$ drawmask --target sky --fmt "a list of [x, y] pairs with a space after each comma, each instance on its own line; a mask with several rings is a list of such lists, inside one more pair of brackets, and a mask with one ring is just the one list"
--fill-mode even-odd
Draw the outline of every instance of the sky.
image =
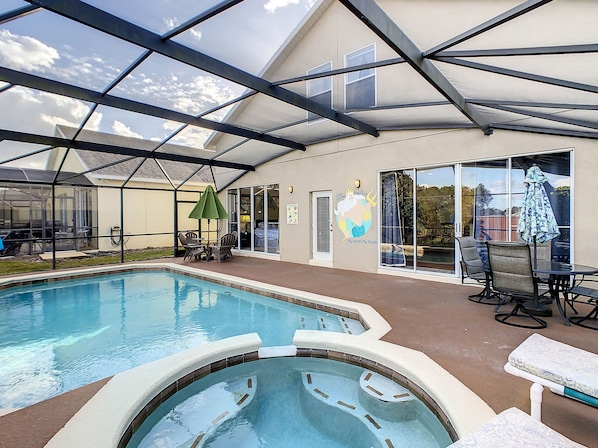
[[[104, 91], [109, 83], [143, 53], [144, 49], [44, 11], [40, 11], [0, 25], [0, 65], [96, 91]], [[177, 42], [222, 60], [252, 74], [258, 73], [316, 0], [245, 0], [227, 11], [173, 38]], [[152, 55], [109, 94], [194, 115], [239, 96], [246, 88], [156, 54]], [[0, 93], [0, 122], [5, 129], [49, 135], [54, 135], [56, 125], [78, 127], [89, 112], [91, 104], [69, 98], [16, 86]], [[144, 27], [157, 34], [162, 34], [216, 4], [221, 0], [86, 0], [87, 3]], [[101, 106], [90, 118], [84, 129], [138, 138], [160, 141], [179, 129], [180, 124]], [[173, 143], [200, 148], [211, 132], [201, 129], [189, 128], [174, 139]], [[0, 161], [40, 148], [39, 146], [2, 142]], [[21, 166], [44, 168], [45, 155], [12, 163]], [[23, 1], [2, 0], [0, 13], [29, 4]], [[205, 118], [221, 120], [226, 113], [226, 109]]]

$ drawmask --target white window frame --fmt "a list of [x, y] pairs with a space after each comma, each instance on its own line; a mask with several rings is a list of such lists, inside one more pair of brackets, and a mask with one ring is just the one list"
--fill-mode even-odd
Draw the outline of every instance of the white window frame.
[[[332, 108], [333, 96], [333, 86], [332, 77], [327, 77], [325, 78], [319, 78], [312, 80], [308, 80], [306, 84], [306, 97], [311, 98], [317, 95], [320, 95], [327, 92], [330, 92], [330, 104], [325, 105]], [[307, 70], [306, 75], [312, 75], [332, 71], [333, 65], [331, 60], [325, 63], [311, 69]], [[328, 80], [329, 84], [329, 89], [327, 89], [315, 92], [311, 91], [316, 83], [323, 80]], [[323, 120], [323, 118], [318, 116], [317, 118], [310, 117], [310, 112], [306, 110], [306, 115], [308, 120], [307, 123], [309, 125]]]
[[[348, 109], [347, 100], [347, 87], [352, 84], [359, 82], [371, 77], [374, 77], [374, 104], [372, 107], [377, 107], [377, 93], [376, 70], [374, 67], [373, 69], [361, 70], [357, 72], [347, 73], [345, 74], [344, 97], [344, 101], [345, 109]], [[376, 62], [376, 47], [375, 42], [345, 55], [345, 68], [349, 68], [352, 66], [362, 64], [350, 64], [349, 62], [351, 58], [355, 58], [367, 53], [372, 52], [373, 54], [373, 59], [371, 62]], [[357, 74], [357, 79], [350, 80], [351, 76]], [[367, 73], [364, 77], [360, 74], [367, 71], [372, 73]]]

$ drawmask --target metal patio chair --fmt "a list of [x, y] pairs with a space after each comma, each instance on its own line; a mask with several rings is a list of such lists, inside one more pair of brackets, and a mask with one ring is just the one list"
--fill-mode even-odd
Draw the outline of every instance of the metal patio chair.
[[[585, 315], [570, 316], [569, 321], [574, 324], [582, 327], [594, 330], [598, 330], [598, 276], [594, 275], [588, 276], [582, 276], [578, 279], [575, 279], [571, 288], [568, 292], [568, 303], [575, 312], [579, 314], [573, 306], [581, 304], [589, 305], [589, 312]], [[567, 302], [567, 298], [564, 305], [566, 308]]]
[[479, 253], [477, 240], [470, 236], [465, 237], [456, 237], [459, 247], [461, 256], [460, 260], [461, 272], [461, 282], [464, 283], [465, 278], [469, 278], [485, 286], [479, 293], [475, 294], [469, 295], [469, 300], [474, 302], [479, 303], [497, 306], [500, 302], [498, 295], [491, 290], [490, 273], [489, 267], [485, 265]]
[[495, 320], [504, 324], [524, 328], [542, 329], [547, 327], [546, 322], [533, 314], [528, 307], [528, 303], [538, 304], [539, 300], [538, 284], [540, 280], [533, 274], [531, 256], [529, 246], [521, 243], [488, 241], [487, 243], [492, 290], [504, 297], [511, 298], [515, 305], [509, 313], [495, 313]]

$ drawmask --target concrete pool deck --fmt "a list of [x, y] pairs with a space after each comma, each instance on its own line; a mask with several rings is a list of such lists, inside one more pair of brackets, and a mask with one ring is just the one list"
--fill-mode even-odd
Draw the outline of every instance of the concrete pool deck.
[[[382, 337], [384, 341], [421, 351], [453, 375], [486, 402], [497, 413], [514, 406], [529, 413], [529, 382], [514, 377], [504, 372], [503, 367], [510, 352], [528, 337], [531, 331], [502, 325], [494, 321], [492, 307], [469, 302], [467, 296], [476, 287], [459, 285], [458, 280], [432, 281], [401, 276], [383, 275], [325, 268], [246, 257], [235, 256], [231, 263], [182, 262], [182, 258], [164, 260], [203, 270], [222, 273], [248, 279], [362, 303], [370, 305], [390, 323], [392, 329]], [[32, 406], [0, 417], [0, 447], [41, 448], [101, 387], [107, 381], [101, 381], [91, 385]], [[596, 425], [598, 421], [598, 410], [573, 400], [544, 392], [543, 422], [567, 437], [587, 446], [595, 446]], [[552, 317], [547, 318], [548, 328], [540, 331], [542, 335], [595, 353], [597, 345], [594, 332], [576, 326], [566, 327], [555, 312]]]

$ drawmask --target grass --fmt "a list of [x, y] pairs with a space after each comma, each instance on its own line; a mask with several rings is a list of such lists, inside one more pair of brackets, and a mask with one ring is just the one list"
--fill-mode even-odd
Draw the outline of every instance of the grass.
[[[19, 273], [35, 272], [52, 270], [52, 260], [34, 260], [0, 259], [0, 275], [7, 275]], [[76, 258], [56, 259], [56, 269], [64, 269], [93, 266], [112, 264], [117, 264], [121, 262], [121, 257], [120, 253], [105, 253], [83, 258]], [[173, 248], [150, 248], [148, 249], [131, 251], [125, 252], [125, 262], [142, 261], [156, 259], [173, 257]]]

